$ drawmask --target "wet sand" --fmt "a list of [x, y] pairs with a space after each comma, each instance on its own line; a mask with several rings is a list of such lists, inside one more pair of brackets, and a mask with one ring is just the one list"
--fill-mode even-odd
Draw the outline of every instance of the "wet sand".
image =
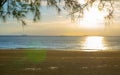
[[68, 51], [50, 50], [40, 50], [36, 51], [32, 50], [16, 49], [18, 50], [0, 50], [0, 75], [120, 75], [120, 51], [106, 51], [92, 52], [74, 51]]

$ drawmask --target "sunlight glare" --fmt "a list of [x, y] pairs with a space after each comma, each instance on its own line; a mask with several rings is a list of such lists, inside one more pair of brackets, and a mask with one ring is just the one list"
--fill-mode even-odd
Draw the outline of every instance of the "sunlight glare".
[[[93, 29], [96, 28], [103, 28], [104, 26], [103, 22], [104, 24], [104, 19], [106, 12], [105, 11], [101, 11], [99, 10], [97, 5], [98, 5], [99, 2], [97, 0], [95, 3], [94, 2], [92, 7], [89, 7], [89, 10], [85, 9], [87, 10], [84, 10], [84, 14], [82, 19], [78, 20], [78, 22], [77, 22], [79, 27], [84, 28], [92, 29], [91, 28]], [[79, 2], [81, 3], [85, 3], [85, 0], [80, 0]], [[82, 2], [80, 2], [80, 1], [81, 1]]]
[[85, 40], [84, 44], [82, 45], [84, 45], [83, 48], [85, 50], [90, 51], [94, 51], [105, 50], [104, 41], [103, 43], [104, 39], [103, 41], [104, 38], [103, 37], [93, 36], [91, 37], [87, 37]]
[[86, 0], [79, 0], [77, 1], [81, 4], [85, 4], [86, 2]]

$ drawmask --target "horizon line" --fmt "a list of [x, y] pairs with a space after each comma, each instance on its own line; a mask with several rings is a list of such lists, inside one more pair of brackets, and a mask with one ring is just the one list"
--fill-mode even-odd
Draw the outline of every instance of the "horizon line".
[[[0, 36], [24, 36], [24, 37], [27, 37], [27, 36], [29, 37], [29, 36], [41, 36], [42, 37], [43, 36], [43, 37], [46, 36], [47, 37], [48, 36], [48, 37], [82, 37], [82, 36], [104, 36], [104, 37], [111, 36], [112, 37], [112, 36], [117, 36], [117, 35], [0, 35]], [[119, 36], [119, 35], [118, 35]]]

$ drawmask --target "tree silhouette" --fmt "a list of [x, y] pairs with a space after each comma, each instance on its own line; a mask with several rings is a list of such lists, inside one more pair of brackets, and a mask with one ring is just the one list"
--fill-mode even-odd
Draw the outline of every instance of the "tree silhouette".
[[[24, 19], [26, 18], [26, 14], [29, 12], [32, 12], [34, 16], [33, 19], [33, 21], [37, 22], [35, 21], [40, 20], [40, 16], [41, 14], [40, 9], [42, 2], [43, 1], [44, 1], [48, 4], [45, 6], [54, 7], [57, 9], [58, 13], [62, 12], [61, 11], [61, 9], [67, 10], [69, 14], [69, 15], [73, 21], [77, 18], [79, 18], [83, 17], [84, 13], [84, 10], [87, 10], [85, 9], [89, 10], [89, 7], [92, 7], [94, 2], [99, 1], [99, 4], [97, 5], [99, 10], [101, 11], [104, 9], [102, 8], [107, 8], [108, 12], [109, 13], [105, 16], [105, 20], [109, 20], [109, 19], [113, 18], [114, 7], [113, 6], [113, 1], [111, 0], [84, 0], [86, 1], [83, 3], [77, 2], [81, 0], [79, 0], [0, 0], [0, 18], [4, 19], [3, 20], [3, 21], [7, 21], [7, 19], [11, 17], [16, 19], [22, 23], [22, 25], [26, 25], [26, 23]], [[62, 1], [63, 3], [63, 8], [60, 8], [60, 5], [59, 5]], [[76, 15], [77, 12], [77, 17]]]

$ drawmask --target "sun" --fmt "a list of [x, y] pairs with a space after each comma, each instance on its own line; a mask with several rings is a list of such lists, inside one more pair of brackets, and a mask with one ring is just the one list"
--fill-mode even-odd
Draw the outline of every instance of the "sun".
[[[100, 3], [96, 1], [93, 5], [93, 6], [88, 9], [90, 10], [85, 9], [87, 10], [84, 10], [84, 14], [82, 19], [78, 20], [77, 24], [78, 23], [77, 25], [81, 28], [92, 29], [96, 28], [94, 29], [99, 28], [103, 28], [104, 26], [104, 19], [106, 12], [104, 11], [100, 11], [98, 8], [98, 3]], [[85, 2], [85, 0], [79, 0], [79, 3], [84, 4]]]

